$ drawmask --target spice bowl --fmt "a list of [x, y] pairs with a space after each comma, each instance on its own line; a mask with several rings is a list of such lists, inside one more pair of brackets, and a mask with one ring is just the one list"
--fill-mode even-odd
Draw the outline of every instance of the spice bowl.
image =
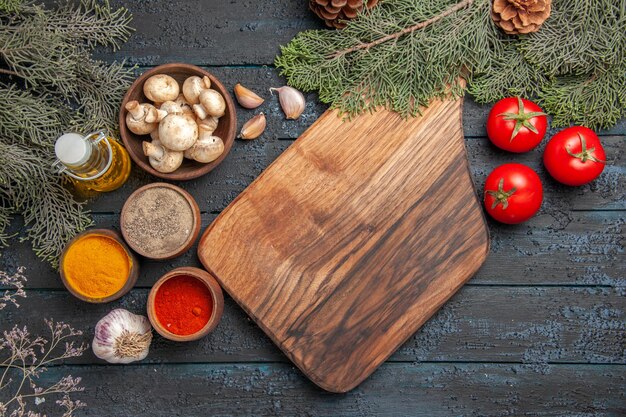
[[[106, 303], [117, 299], [128, 293], [136, 284], [139, 274], [139, 263], [137, 258], [125, 243], [118, 232], [108, 229], [91, 229], [77, 235], [66, 245], [61, 254], [59, 266], [61, 280], [69, 292], [77, 298], [90, 303]], [[126, 278], [119, 278], [126, 274]], [[123, 286], [119, 284], [123, 281]], [[107, 288], [111, 290], [107, 293]]]
[[130, 195], [124, 204], [121, 212], [120, 221], [121, 232], [126, 242], [136, 253], [147, 258], [158, 260], [165, 260], [174, 258], [179, 256], [191, 248], [199, 235], [201, 224], [200, 210], [193, 196], [181, 188], [167, 183], [152, 183], [139, 188]]
[[[137, 165], [149, 173], [160, 178], [177, 181], [190, 180], [206, 174], [211, 171], [224, 160], [234, 143], [237, 126], [236, 110], [232, 99], [228, 91], [216, 77], [198, 66], [180, 63], [171, 63], [158, 66], [145, 72], [134, 81], [123, 99], [119, 115], [119, 125], [121, 138], [130, 156]], [[130, 101], [136, 100], [140, 103], [150, 102], [144, 94], [143, 87], [147, 79], [158, 74], [165, 74], [174, 78], [181, 86], [187, 77], [196, 76], [202, 77], [208, 76], [211, 82], [211, 88], [219, 92], [224, 99], [226, 106], [225, 113], [220, 119], [214, 135], [222, 139], [224, 146], [222, 154], [214, 161], [207, 163], [202, 163], [185, 158], [181, 166], [173, 172], [167, 173], [159, 172], [150, 165], [148, 158], [144, 154], [142, 145], [143, 141], [150, 141], [150, 135], [138, 135], [130, 131], [126, 124], [126, 104]]]
[[197, 340], [205, 336], [216, 328], [222, 316], [224, 304], [222, 289], [212, 275], [202, 269], [191, 267], [179, 267], [165, 274], [156, 282], [149, 294], [147, 305], [147, 312], [149, 320], [155, 330], [166, 339], [179, 342], [184, 342]]

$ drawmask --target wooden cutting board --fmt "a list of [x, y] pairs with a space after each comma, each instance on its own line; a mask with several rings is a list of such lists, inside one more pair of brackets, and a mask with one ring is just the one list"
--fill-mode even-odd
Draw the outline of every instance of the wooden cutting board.
[[462, 100], [434, 101], [419, 118], [402, 119], [399, 115], [383, 110], [357, 117], [350, 122], [342, 122], [335, 111], [327, 111], [291, 146], [224, 210], [203, 235], [199, 247], [199, 259], [231, 296], [312, 381], [328, 391], [345, 392], [357, 386], [411, 336], [449, 298], [474, 274], [486, 258], [489, 247], [488, 232], [469, 172], [462, 130]]

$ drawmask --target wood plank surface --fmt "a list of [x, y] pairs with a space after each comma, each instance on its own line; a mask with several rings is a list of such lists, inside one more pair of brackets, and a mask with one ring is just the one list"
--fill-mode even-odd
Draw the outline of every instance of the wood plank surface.
[[[524, 365], [498, 364], [404, 364], [390, 363], [382, 366], [379, 371], [354, 391], [341, 395], [333, 395], [316, 388], [299, 376], [298, 372], [286, 364], [221, 364], [90, 366], [53, 368], [42, 382], [51, 382], [66, 374], [81, 375], [88, 390], [75, 396], [89, 403], [81, 416], [148, 417], [195, 416], [269, 416], [336, 417], [391, 416], [395, 417], [502, 416], [623, 416], [626, 412], [625, 404], [626, 380], [623, 365], [550, 365], [540, 373]], [[50, 409], [52, 404], [45, 402], [42, 407]]]
[[[513, 362], [531, 365], [538, 370], [550, 363], [581, 363], [626, 364], [626, 308], [624, 288], [510, 287], [489, 287], [465, 286], [388, 360], [392, 362], [403, 361], [450, 361]], [[214, 333], [197, 342], [182, 344], [165, 340], [156, 334], [146, 363], [249, 362], [288, 362], [279, 350], [228, 296], [222, 321]], [[124, 308], [138, 314], [145, 314], [148, 289], [137, 289], [121, 299], [106, 305], [93, 305], [79, 301], [65, 291], [30, 291], [19, 310], [10, 309], [2, 314], [9, 322], [28, 326], [33, 332], [46, 333], [40, 306], [46, 306], [46, 316], [67, 322], [86, 332], [80, 340], [86, 343], [91, 342], [96, 321], [113, 308]], [[84, 356], [70, 361], [79, 364], [102, 363], [89, 351]]]
[[111, 5], [127, 7], [133, 14], [133, 27], [137, 29], [131, 40], [115, 53], [105, 50], [96, 55], [102, 59], [124, 59], [131, 64], [154, 65], [178, 61], [192, 64], [217, 66], [223, 65], [272, 64], [279, 50], [278, 45], [286, 43], [302, 30], [324, 27], [323, 23], [312, 17], [305, 2], [289, 0], [275, 0], [268, 2], [244, 0], [214, 1], [193, 0], [163, 1], [135, 1], [113, 0]]
[[[485, 263], [470, 281], [468, 285], [565, 285], [626, 287], [626, 267], [624, 263], [626, 238], [626, 211], [557, 211], [547, 210], [525, 224], [514, 226], [501, 225], [489, 220], [491, 240], [491, 252]], [[27, 266], [28, 281], [25, 287], [35, 289], [62, 289], [58, 273], [47, 264], [39, 261], [31, 250], [28, 242], [20, 242], [15, 237], [10, 247], [3, 250], [2, 263], [11, 271], [21, 265]], [[148, 288], [162, 275], [174, 267], [185, 266], [202, 267], [196, 255], [197, 244], [179, 258], [164, 262], [141, 259], [141, 273], [137, 284], [137, 288]], [[119, 230], [119, 214], [99, 214], [94, 216], [97, 227], [111, 227]], [[217, 217], [216, 213], [205, 213], [202, 217], [202, 231]], [[13, 233], [23, 233], [19, 218], [14, 221]]]

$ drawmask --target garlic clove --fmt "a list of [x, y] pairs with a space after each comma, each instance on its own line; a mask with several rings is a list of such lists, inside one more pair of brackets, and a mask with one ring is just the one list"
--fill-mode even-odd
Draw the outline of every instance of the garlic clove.
[[200, 92], [199, 98], [200, 102], [208, 115], [218, 117], [218, 118], [224, 115], [226, 107], [225, 101], [221, 94], [215, 90], [211, 89], [206, 89]]
[[303, 112], [305, 108], [306, 102], [303, 94], [296, 89], [289, 86], [284, 86], [279, 88], [270, 88], [270, 92], [277, 91], [279, 95], [279, 100], [283, 111], [287, 119], [297, 119]]
[[262, 134], [266, 127], [266, 119], [264, 113], [260, 113], [256, 115], [244, 124], [238, 137], [239, 138], [248, 140], [257, 138]]
[[125, 364], [145, 359], [149, 353], [149, 349], [152, 339], [151, 325], [146, 317], [140, 315], [136, 315], [124, 309], [115, 309], [108, 314], [96, 324], [94, 338], [92, 344], [92, 350], [97, 357], [111, 363], [120, 363]]
[[143, 89], [145, 96], [154, 103], [159, 103], [167, 101], [174, 100], [178, 97], [180, 90], [178, 83], [173, 77], [165, 74], [157, 74], [147, 79], [144, 84]]
[[264, 99], [257, 95], [257, 94], [238, 83], [234, 88], [234, 92], [238, 102], [242, 107], [249, 109], [254, 109], [261, 105], [264, 101]]

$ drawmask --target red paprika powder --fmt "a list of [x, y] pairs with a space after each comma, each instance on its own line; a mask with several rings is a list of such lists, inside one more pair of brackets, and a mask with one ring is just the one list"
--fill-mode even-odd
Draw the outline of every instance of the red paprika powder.
[[162, 284], [157, 291], [154, 304], [156, 316], [160, 324], [170, 332], [179, 335], [188, 335], [196, 333], [206, 325], [212, 315], [213, 303], [211, 293], [203, 282], [191, 276], [182, 275], [173, 277]]

